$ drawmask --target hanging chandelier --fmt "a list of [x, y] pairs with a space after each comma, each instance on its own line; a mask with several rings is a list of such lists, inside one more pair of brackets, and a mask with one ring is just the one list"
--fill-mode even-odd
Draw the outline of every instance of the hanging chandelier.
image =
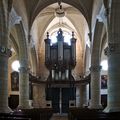
[[61, 1], [58, 2], [59, 8], [56, 9], [55, 12], [56, 17], [64, 17], [65, 16], [65, 12], [63, 8], [62, 9]]

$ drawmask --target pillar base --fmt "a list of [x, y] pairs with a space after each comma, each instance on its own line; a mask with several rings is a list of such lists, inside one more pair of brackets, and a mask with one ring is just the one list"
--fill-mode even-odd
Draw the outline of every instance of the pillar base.
[[33, 100], [29, 100], [29, 107], [32, 108], [33, 108]]
[[106, 113], [115, 112], [120, 112], [120, 107], [108, 107], [110, 106], [107, 107], [102, 111]]
[[100, 103], [100, 105], [91, 105], [87, 107], [90, 109], [103, 109], [103, 107]]
[[28, 104], [29, 105], [18, 105], [17, 109], [32, 109], [33, 107], [32, 106]]
[[0, 107], [0, 113], [8, 113], [13, 112], [12, 109], [7, 106], [5, 107]]
[[24, 106], [18, 105], [17, 109], [19, 110], [20, 109], [32, 109], [32, 107], [30, 105], [26, 106]]

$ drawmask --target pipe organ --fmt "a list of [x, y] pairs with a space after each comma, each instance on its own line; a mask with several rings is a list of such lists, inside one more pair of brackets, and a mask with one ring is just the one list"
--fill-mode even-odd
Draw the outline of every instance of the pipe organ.
[[51, 45], [51, 39], [49, 37], [49, 33], [47, 33], [47, 38], [45, 40], [45, 64], [47, 68], [50, 72], [50, 74], [49, 79], [54, 80], [70, 80], [72, 75], [71, 74], [71, 70], [74, 69], [74, 68], [76, 64], [76, 39], [74, 37], [74, 32], [72, 32], [72, 38], [70, 39], [71, 45], [68, 45], [68, 44], [64, 42], [64, 38], [62, 29], [60, 28], [57, 33], [57, 43], [55, 43]]
[[[57, 42], [53, 44], [51, 44], [51, 40], [49, 37], [49, 33], [47, 33], [47, 37], [45, 40], [45, 64], [50, 73], [48, 78], [47, 81], [48, 81], [46, 85], [46, 100], [50, 100], [52, 104], [52, 106], [54, 113], [67, 113], [69, 108], [69, 102], [76, 99], [76, 89], [74, 85], [75, 84], [70, 81], [74, 81], [74, 77], [73, 77], [71, 72], [74, 68], [76, 64], [76, 40], [74, 37], [74, 32], [72, 32], [72, 38], [70, 39], [71, 45], [68, 45], [70, 44], [64, 42], [64, 38], [62, 29], [59, 29], [56, 36], [57, 40]], [[67, 82], [67, 84], [64, 84], [64, 82]], [[58, 84], [59, 83], [61, 84]]]

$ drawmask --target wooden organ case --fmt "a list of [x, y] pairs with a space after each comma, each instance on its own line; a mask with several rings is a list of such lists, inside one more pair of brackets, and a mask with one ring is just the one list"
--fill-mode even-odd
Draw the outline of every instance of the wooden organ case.
[[[69, 104], [70, 100], [75, 100], [76, 98], [76, 90], [74, 86], [74, 82], [71, 81], [75, 81], [74, 77], [73, 77], [71, 72], [74, 68], [76, 65], [76, 40], [74, 37], [74, 32], [72, 32], [72, 38], [70, 39], [71, 45], [68, 45], [68, 43], [65, 43], [62, 29], [60, 28], [57, 33], [57, 42], [53, 44], [51, 44], [51, 40], [49, 38], [49, 33], [47, 33], [47, 37], [45, 40], [45, 64], [50, 73], [47, 80], [46, 93], [46, 100], [51, 100], [52, 102], [52, 106], [55, 113], [67, 113], [69, 108]], [[64, 98], [66, 99], [63, 99]]]

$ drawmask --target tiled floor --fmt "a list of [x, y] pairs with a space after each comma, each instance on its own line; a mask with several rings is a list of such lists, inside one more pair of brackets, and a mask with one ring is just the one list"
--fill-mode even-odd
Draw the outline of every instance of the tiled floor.
[[68, 116], [66, 115], [62, 115], [54, 114], [50, 120], [68, 120]]

